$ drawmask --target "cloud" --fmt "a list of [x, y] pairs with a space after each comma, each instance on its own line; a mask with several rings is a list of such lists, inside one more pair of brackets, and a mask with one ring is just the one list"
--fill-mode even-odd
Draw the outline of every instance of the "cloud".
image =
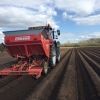
[[68, 15], [67, 17], [67, 12], [63, 12], [63, 15], [62, 13], [63, 18], [67, 19]]
[[60, 9], [64, 10], [68, 12], [72, 12], [78, 15], [86, 15], [91, 14], [94, 10], [95, 0], [55, 0], [56, 4], [55, 4], [58, 9]]
[[47, 4], [49, 3], [53, 3], [48, 1], [50, 0], [35, 0], [37, 1], [29, 0], [19, 0], [21, 1], [17, 0], [19, 1], [13, 0], [14, 1], [10, 0], [1, 0], [0, 3], [0, 27], [5, 28], [23, 28], [31, 26], [42, 25], [47, 25], [45, 24], [50, 23], [53, 27], [57, 28], [59, 27], [56, 23], [56, 22], [53, 17], [56, 16], [57, 16], [57, 12], [56, 12], [55, 8], [52, 7], [51, 9], [50, 5]]
[[95, 11], [100, 11], [100, 0], [95, 0]]
[[29, 8], [39, 9], [40, 5], [45, 5], [49, 3], [49, 0], [34, 0], [36, 1], [30, 0], [0, 0], [0, 4], [3, 5], [7, 5], [12, 6], [10, 5], [14, 6], [18, 6], [26, 8], [26, 7]]
[[[7, 28], [16, 28], [14, 27], [21, 28], [30, 26], [41, 25], [48, 23], [48, 22], [53, 25], [53, 27], [59, 28], [57, 27], [59, 27], [54, 17], [57, 16], [57, 11], [56, 9], [60, 10], [64, 13], [62, 13], [63, 18], [67, 20], [71, 20], [75, 22], [77, 24], [83, 24], [90, 25], [85, 22], [88, 22], [93, 25], [98, 24], [100, 24], [99, 17], [98, 15], [95, 15], [95, 12], [100, 10], [100, 1], [98, 0], [51, 0], [34, 0], [36, 1], [30, 0], [0, 0], [0, 27]], [[94, 16], [91, 16], [91, 14], [94, 14]], [[98, 17], [95, 17], [96, 16]]]
[[99, 25], [100, 23], [100, 15], [98, 14], [100, 11], [100, 0], [55, 0], [56, 2], [56, 6], [58, 9], [62, 9], [63, 11], [62, 15], [64, 19], [73, 21], [74, 22], [77, 24], [84, 25], [82, 24], [87, 25]]
[[100, 14], [98, 15], [93, 15], [85, 17], [74, 17], [70, 19], [74, 21], [78, 24], [79, 24], [83, 25], [81, 24], [86, 25], [100, 25]]

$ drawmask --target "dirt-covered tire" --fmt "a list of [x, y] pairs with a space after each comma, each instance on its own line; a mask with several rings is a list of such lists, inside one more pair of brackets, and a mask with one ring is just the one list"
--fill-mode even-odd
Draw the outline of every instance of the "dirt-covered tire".
[[48, 74], [49, 70], [48, 62], [44, 62], [43, 66], [43, 70], [42, 74], [44, 75]]
[[53, 47], [51, 47], [50, 54], [49, 64], [50, 68], [53, 68], [56, 64], [56, 49], [53, 45]]
[[61, 59], [60, 48], [57, 48], [56, 52], [57, 54], [57, 60], [56, 58], [57, 62], [56, 60], [57, 64], [60, 60]]
[[58, 63], [60, 61], [61, 57], [60, 53], [57, 57], [57, 61], [56, 62]]
[[57, 62], [56, 60], [57, 64], [59, 62], [61, 58], [60, 48], [60, 44], [59, 40], [56, 44], [56, 50], [57, 60], [56, 58]]

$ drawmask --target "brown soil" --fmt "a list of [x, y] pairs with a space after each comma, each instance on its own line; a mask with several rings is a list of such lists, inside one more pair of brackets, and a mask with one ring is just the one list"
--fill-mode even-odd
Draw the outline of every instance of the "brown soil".
[[[47, 76], [42, 76], [37, 80], [30, 76], [8, 76], [0, 79], [0, 100], [100, 100], [100, 49], [99, 47], [87, 48], [70, 48], [69, 50], [65, 48], [64, 51], [62, 48], [62, 56], [61, 61], [57, 64], [55, 68], [50, 71]], [[9, 61], [5, 59], [9, 59], [9, 56], [5, 56], [6, 52], [4, 55], [4, 57], [3, 59], [1, 55], [0, 61], [5, 61], [3, 62]]]

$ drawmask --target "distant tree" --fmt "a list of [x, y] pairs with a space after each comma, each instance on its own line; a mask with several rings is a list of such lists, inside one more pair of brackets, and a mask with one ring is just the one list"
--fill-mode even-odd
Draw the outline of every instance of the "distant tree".
[[84, 40], [83, 40], [77, 43], [68, 43], [68, 42], [64, 44], [60, 45], [63, 47], [73, 47], [86, 46], [100, 46], [100, 38], [90, 38], [92, 39]]
[[80, 40], [79, 45], [83, 46], [81, 45], [86, 46], [100, 46], [100, 38], [91, 38], [91, 39], [81, 41]]

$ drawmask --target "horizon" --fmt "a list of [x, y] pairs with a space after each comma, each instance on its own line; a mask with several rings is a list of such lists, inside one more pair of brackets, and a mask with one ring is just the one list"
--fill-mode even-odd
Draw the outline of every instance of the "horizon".
[[63, 43], [69, 42], [72, 43], [76, 43], [82, 40], [84, 40], [92, 38], [100, 38], [100, 1], [98, 0], [76, 0], [36, 0], [37, 1], [29, 0], [22, 0], [18, 1], [14, 0], [1, 0], [0, 3], [0, 43], [3, 42], [3, 38], [4, 36], [2, 32], [3, 31], [8, 31], [20, 29], [26, 29], [31, 26], [40, 25], [45, 25], [48, 23], [56, 29], [60, 29], [61, 31], [61, 35], [59, 39], [60, 42]]

